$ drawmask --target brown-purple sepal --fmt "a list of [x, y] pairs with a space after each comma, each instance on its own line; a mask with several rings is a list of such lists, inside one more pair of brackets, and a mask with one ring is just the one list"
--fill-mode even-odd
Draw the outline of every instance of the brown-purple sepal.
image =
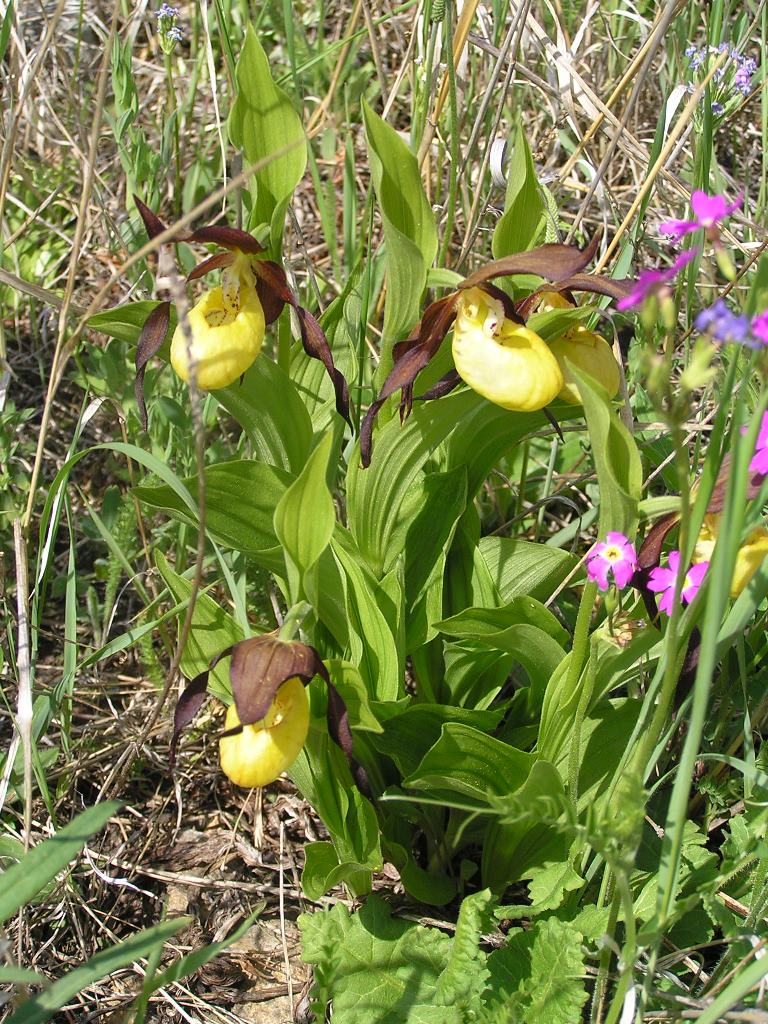
[[148, 419], [143, 387], [146, 367], [147, 363], [160, 349], [167, 333], [170, 320], [170, 301], [165, 301], [158, 304], [148, 316], [142, 328], [137, 345], [135, 359], [136, 372], [135, 379], [135, 394], [142, 426], [145, 431], [148, 425]]
[[223, 225], [216, 226], [205, 226], [197, 229], [184, 239], [186, 241], [218, 245], [229, 250], [239, 250], [248, 254], [256, 255], [264, 251], [263, 247], [254, 236], [244, 230]]
[[486, 264], [469, 275], [458, 287], [462, 290], [485, 284], [499, 277], [526, 274], [532, 274], [550, 281], [555, 281], [573, 276], [583, 270], [593, 259], [597, 251], [599, 237], [597, 233], [583, 251], [574, 246], [557, 243], [548, 243], [525, 252], [510, 255]]
[[133, 197], [136, 206], [143, 221], [148, 237], [152, 239], [168, 230], [166, 226], [160, 219], [135, 193]]
[[372, 452], [372, 435], [375, 418], [386, 400], [399, 389], [402, 393], [401, 420], [410, 411], [413, 385], [416, 378], [438, 351], [455, 318], [458, 293], [453, 293], [432, 303], [425, 312], [420, 323], [409, 338], [395, 346], [393, 350], [394, 366], [385, 380], [377, 399], [371, 404], [361, 424], [360, 439], [361, 462], [364, 468], [370, 464]]

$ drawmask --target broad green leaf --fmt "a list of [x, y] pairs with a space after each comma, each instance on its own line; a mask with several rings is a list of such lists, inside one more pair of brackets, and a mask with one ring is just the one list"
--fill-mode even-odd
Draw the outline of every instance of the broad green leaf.
[[[441, 442], [445, 442], [447, 462], [442, 471], [464, 466], [467, 471], [467, 499], [473, 498], [496, 462], [527, 434], [546, 426], [547, 421], [542, 413], [525, 414], [509, 412], [491, 404], [468, 389], [439, 400], [420, 404], [402, 426], [396, 416], [375, 433], [372, 464], [365, 470], [360, 467], [358, 449], [351, 454], [347, 483], [349, 525], [361, 552], [375, 573], [379, 574], [395, 559], [393, 536], [400, 520], [406, 523], [414, 487], [427, 461]], [[561, 421], [582, 414], [578, 407], [562, 405], [555, 413]]]
[[77, 856], [92, 835], [101, 829], [120, 808], [120, 804], [115, 802], [104, 802], [89, 808], [50, 838], [31, 848], [20, 860], [4, 870], [2, 876], [3, 885], [0, 891], [0, 924], [4, 923], [23, 906], [29, 902]]
[[434, 796], [459, 796], [470, 799], [481, 805], [487, 805], [489, 794], [502, 795], [512, 793], [525, 783], [535, 759], [535, 755], [518, 750], [473, 728], [455, 722], [444, 725], [439, 739], [427, 753], [415, 771], [402, 781], [404, 786], [429, 791]]
[[[214, 601], [208, 594], [202, 593], [197, 596], [190, 630], [181, 659], [181, 671], [188, 679], [192, 679], [207, 668], [212, 658], [229, 646], [243, 639], [243, 632], [236, 622], [224, 609], [219, 602]], [[155, 558], [157, 568], [176, 601], [180, 603], [188, 601], [191, 590], [191, 582], [173, 571], [160, 551], [156, 549]], [[228, 663], [219, 663], [210, 674], [208, 686], [209, 691], [227, 704], [231, 703]], [[184, 618], [181, 614], [179, 628]]]
[[233, 144], [242, 150], [248, 164], [259, 164], [266, 161], [254, 174], [256, 192], [251, 221], [253, 227], [263, 224], [270, 225], [272, 256], [279, 256], [286, 209], [292, 193], [304, 174], [307, 160], [306, 139], [301, 120], [286, 93], [275, 84], [270, 71], [268, 59], [253, 28], [249, 23], [235, 70], [236, 96], [228, 120], [229, 133]]
[[479, 549], [493, 582], [505, 603], [522, 595], [528, 595], [541, 601], [546, 600], [570, 573], [579, 561], [576, 557], [558, 549], [525, 540], [491, 536], [480, 539]]
[[312, 421], [294, 383], [275, 362], [262, 354], [247, 372], [242, 380], [214, 393], [214, 397], [240, 424], [252, 445], [259, 460], [296, 475], [301, 471], [309, 454], [312, 438]]
[[[160, 303], [150, 300], [138, 300], [96, 313], [88, 319], [87, 326], [112, 338], [133, 344], [137, 342], [143, 326], [150, 313]], [[175, 309], [172, 304], [170, 314], [170, 320], [164, 347], [160, 349], [159, 355], [167, 359], [169, 354], [167, 346], [177, 323]]]
[[605, 389], [589, 375], [582, 373], [573, 365], [568, 364], [577, 381], [587, 421], [600, 493], [599, 537], [604, 537], [608, 531], [619, 531], [633, 539], [637, 526], [639, 513], [638, 508], [642, 487], [642, 465], [636, 443], [618, 416]]
[[378, 864], [360, 864], [354, 861], [340, 862], [334, 844], [324, 841], [307, 843], [304, 848], [305, 862], [301, 878], [302, 889], [307, 898], [317, 901], [325, 894], [342, 883], [348, 884], [353, 890], [361, 878], [369, 876], [372, 868], [378, 868]]
[[504, 607], [492, 609], [470, 608], [449, 619], [435, 624], [436, 628], [448, 635], [475, 641], [480, 644], [512, 655], [520, 662], [540, 695], [534, 699], [537, 705], [541, 703], [548, 680], [565, 655], [562, 644], [568, 643], [568, 635], [554, 615], [539, 602], [530, 597], [517, 597]]
[[416, 159], [394, 129], [385, 122], [363, 100], [363, 112], [372, 178], [382, 216], [386, 249], [387, 271], [387, 287], [383, 328], [383, 348], [381, 362], [377, 374], [380, 379], [390, 370], [392, 344], [406, 335], [419, 318], [421, 297], [425, 286], [427, 269], [435, 258], [438, 243], [433, 214], [424, 192]]
[[84, 964], [70, 971], [43, 991], [29, 998], [8, 1019], [7, 1024], [39, 1024], [50, 1019], [59, 1009], [89, 986], [137, 960], [147, 957], [169, 939], [190, 924], [191, 918], [181, 917], [139, 932], [125, 941], [102, 950]]
[[328, 1003], [332, 998], [334, 1024], [392, 1024], [408, 1021], [412, 1005], [433, 1005], [438, 976], [447, 962], [451, 940], [437, 929], [428, 929], [411, 922], [393, 918], [387, 905], [378, 896], [371, 896], [360, 910], [351, 915], [341, 903], [326, 912], [300, 915], [298, 922], [302, 937], [302, 958], [314, 966], [313, 1008], [318, 1020], [324, 1020]]
[[510, 1019], [523, 1021], [527, 1024], [572, 1024], [581, 1019], [581, 1010], [588, 997], [584, 983], [585, 969], [582, 947], [582, 935], [572, 925], [553, 918], [535, 922], [528, 932], [519, 931], [510, 936], [505, 947], [492, 953], [487, 960], [491, 975], [490, 989], [494, 1005], [503, 1006], [518, 1013]]
[[534, 763], [524, 784], [509, 796], [491, 799], [491, 803], [498, 817], [486, 832], [481, 863], [483, 883], [500, 892], [507, 888], [512, 882], [528, 877], [533, 868], [540, 867], [548, 861], [557, 861], [565, 858], [568, 844], [564, 837], [551, 826], [559, 819], [566, 798], [561, 776], [553, 765], [547, 761], [539, 760]]
[[546, 340], [552, 340], [582, 321], [594, 316], [594, 307], [588, 306], [580, 306], [566, 309], [556, 309], [533, 313], [526, 321], [526, 326]]
[[342, 532], [337, 530], [331, 544], [331, 549], [344, 579], [347, 610], [350, 632], [351, 660], [358, 665], [371, 697], [377, 700], [395, 700], [402, 695], [402, 657], [386, 615], [382, 609], [384, 598], [379, 586], [371, 574], [365, 570], [349, 541], [345, 540]]
[[522, 129], [519, 124], [516, 130], [511, 154], [507, 164], [507, 183], [504, 212], [493, 233], [492, 252], [495, 259], [532, 248], [542, 230], [545, 207], [538, 190], [535, 170], [529, 147]]
[[402, 709], [391, 704], [384, 705], [374, 704], [374, 710], [384, 725], [382, 734], [371, 739], [375, 748], [393, 760], [402, 776], [407, 776], [416, 771], [425, 755], [439, 740], [443, 726], [447, 723], [458, 723], [489, 734], [498, 726], [503, 714], [503, 709], [479, 711], [439, 704], [417, 703]]
[[[290, 482], [289, 474], [272, 466], [248, 459], [209, 465], [205, 471], [205, 531], [215, 540], [237, 551], [248, 553], [263, 566], [282, 575], [284, 568], [283, 558], [273, 526], [274, 509], [285, 495]], [[134, 488], [133, 493], [145, 504], [162, 510], [197, 529], [197, 516], [191, 513], [187, 503], [183, 501], [177, 491], [166, 485], [154, 487], [140, 485]], [[198, 479], [195, 475], [182, 481], [197, 503]]]
[[357, 668], [353, 665], [339, 659], [330, 659], [326, 664], [331, 680], [346, 704], [351, 728], [374, 733], [383, 733], [383, 727], [375, 716], [370, 704], [365, 684]]
[[304, 582], [308, 574], [330, 542], [335, 527], [335, 508], [326, 481], [330, 453], [334, 439], [333, 432], [329, 431], [313, 451], [301, 473], [282, 496], [274, 509], [274, 530], [297, 575], [292, 600], [300, 600], [306, 592]]

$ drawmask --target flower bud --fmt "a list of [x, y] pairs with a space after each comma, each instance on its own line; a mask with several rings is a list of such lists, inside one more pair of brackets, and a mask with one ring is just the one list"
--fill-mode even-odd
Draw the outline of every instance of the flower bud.
[[454, 330], [452, 349], [457, 372], [472, 389], [495, 404], [510, 410], [527, 412], [541, 409], [555, 398], [563, 385], [563, 377], [557, 361], [542, 338], [533, 331], [506, 318], [502, 303], [475, 286], [461, 293]]
[[[309, 726], [309, 705], [305, 687], [299, 677], [292, 677], [282, 684], [264, 718], [250, 725], [245, 725], [240, 733], [222, 737], [219, 744], [221, 768], [228, 778], [237, 785], [246, 788], [266, 785], [273, 781], [295, 761], [305, 742]], [[225, 730], [236, 728], [241, 723], [233, 703], [228, 709], [225, 722]]]
[[245, 258], [241, 255], [222, 275], [222, 286], [206, 291], [189, 313], [188, 322], [192, 338], [190, 347], [181, 324], [176, 327], [171, 343], [170, 358], [174, 369], [185, 382], [190, 382], [190, 358], [196, 365], [196, 383], [202, 390], [214, 390], [228, 386], [249, 368], [259, 354], [265, 335], [265, 318], [252, 275], [248, 269]]
[[566, 359], [580, 370], [590, 375], [604, 387], [612, 399], [617, 394], [620, 384], [620, 370], [611, 348], [607, 341], [599, 335], [579, 325], [572, 328], [550, 343], [550, 348], [558, 363], [562, 372], [564, 383], [558, 397], [570, 404], [581, 404], [581, 398], [578, 387], [566, 365]]

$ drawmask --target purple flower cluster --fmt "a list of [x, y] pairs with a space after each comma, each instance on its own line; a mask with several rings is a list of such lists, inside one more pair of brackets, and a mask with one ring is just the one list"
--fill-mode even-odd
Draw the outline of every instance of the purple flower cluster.
[[183, 33], [177, 22], [180, 15], [180, 9], [164, 2], [161, 7], [156, 13], [157, 23], [161, 47], [165, 53], [171, 53], [175, 44], [182, 42], [183, 38]]
[[[735, 100], [733, 106], [750, 93], [752, 86], [752, 78], [757, 70], [757, 63], [753, 58], [744, 56], [735, 48], [731, 48], [726, 41], [716, 46], [711, 45], [700, 49], [691, 44], [684, 52], [689, 61], [688, 70], [695, 75], [702, 69], [705, 75], [710, 60], [720, 58], [723, 54], [728, 53], [728, 59], [715, 73], [711, 87], [712, 99], [711, 107], [714, 117], [720, 117], [725, 114], [730, 100]], [[689, 80], [686, 90], [691, 94], [695, 89], [695, 83]]]
[[709, 333], [713, 340], [722, 344], [731, 343], [740, 343], [754, 350], [768, 345], [768, 309], [750, 321], [746, 315], [733, 313], [727, 306], [723, 299], [718, 299], [712, 306], [699, 312], [695, 318], [694, 325], [698, 331]]

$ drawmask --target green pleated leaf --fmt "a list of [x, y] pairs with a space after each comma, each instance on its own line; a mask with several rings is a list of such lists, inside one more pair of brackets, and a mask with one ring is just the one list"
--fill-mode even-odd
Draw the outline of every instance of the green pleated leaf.
[[619, 531], [633, 539], [639, 516], [638, 508], [642, 487], [642, 466], [639, 452], [634, 439], [619, 418], [605, 389], [592, 377], [579, 371], [574, 365], [568, 364], [577, 382], [584, 407], [599, 485], [600, 497], [599, 536], [604, 538], [608, 531]]
[[495, 259], [533, 248], [543, 228], [545, 208], [538, 189], [536, 175], [529, 147], [522, 129], [518, 124], [512, 145], [512, 152], [507, 165], [507, 184], [504, 213], [494, 231], [492, 243], [492, 252]]
[[236, 95], [228, 120], [229, 133], [233, 144], [243, 151], [246, 161], [251, 164], [267, 161], [255, 174], [255, 196], [250, 225], [270, 224], [272, 256], [279, 256], [286, 208], [294, 189], [303, 176], [307, 163], [306, 139], [301, 120], [287, 94], [275, 84], [270, 71], [268, 59], [252, 26], [249, 24], [235, 70]]
[[[214, 393], [214, 397], [237, 421], [245, 432], [259, 460], [296, 475], [301, 471], [309, 454], [312, 438], [312, 421], [294, 383], [276, 363], [262, 354], [247, 372], [242, 380]], [[319, 367], [318, 373], [322, 376], [325, 369], [314, 361], [307, 360]]]
[[[205, 471], [205, 531], [215, 540], [237, 551], [248, 553], [266, 568], [282, 573], [284, 565], [273, 523], [274, 508], [285, 494], [291, 479], [289, 474], [270, 465], [250, 460], [240, 460], [208, 466]], [[142, 503], [165, 512], [197, 529], [198, 519], [174, 489], [166, 485], [154, 487], [140, 485], [132, 490]], [[197, 501], [198, 480], [196, 476], [184, 479], [184, 485]]]
[[334, 439], [333, 433], [329, 431], [311, 454], [302, 472], [281, 497], [274, 511], [274, 531], [298, 575], [297, 580], [302, 592], [293, 595], [295, 600], [299, 600], [304, 591], [303, 578], [312, 568], [328, 545], [334, 532], [335, 516], [333, 501], [326, 482], [329, 458]]
[[[160, 303], [156, 301], [146, 300], [138, 300], [96, 313], [88, 319], [87, 326], [112, 338], [134, 344], [137, 342], [143, 326], [149, 315]], [[165, 348], [161, 348], [158, 355], [167, 359], [169, 354], [167, 346], [177, 323], [175, 309], [171, 305], [169, 326], [166, 333]]]
[[444, 726], [439, 739], [427, 753], [414, 773], [402, 781], [404, 786], [429, 791], [433, 796], [460, 797], [462, 801], [469, 799], [481, 805], [487, 804], [489, 794], [500, 795], [511, 793], [525, 783], [535, 759], [535, 755], [521, 751], [476, 729], [457, 723], [449, 723]]
[[377, 373], [380, 378], [391, 369], [391, 349], [394, 342], [403, 338], [419, 319], [421, 298], [426, 282], [427, 270], [435, 258], [438, 243], [433, 214], [424, 192], [416, 159], [394, 129], [381, 119], [364, 100], [363, 112], [372, 178], [382, 217], [386, 247], [387, 283], [383, 329], [384, 335], [382, 357]]

